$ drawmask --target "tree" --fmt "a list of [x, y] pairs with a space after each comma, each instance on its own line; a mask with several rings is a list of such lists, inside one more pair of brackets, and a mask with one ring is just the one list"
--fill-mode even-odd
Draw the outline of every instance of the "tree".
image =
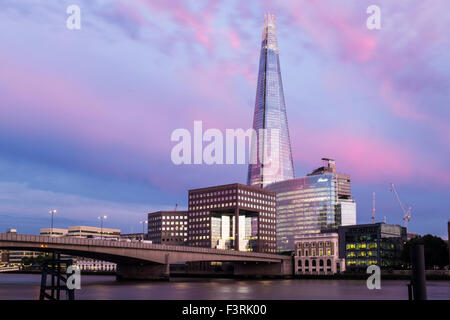
[[423, 244], [424, 246], [425, 265], [426, 269], [432, 269], [436, 267], [442, 268], [449, 264], [449, 254], [447, 245], [445, 241], [439, 237], [434, 236], [428, 233], [426, 236], [414, 238], [405, 243], [402, 253], [402, 260], [406, 265], [410, 265], [411, 258], [410, 255], [410, 248], [414, 245], [419, 244]]

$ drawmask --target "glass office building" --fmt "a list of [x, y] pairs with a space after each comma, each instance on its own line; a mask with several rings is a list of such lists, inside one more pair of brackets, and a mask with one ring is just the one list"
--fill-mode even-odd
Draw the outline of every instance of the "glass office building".
[[340, 258], [345, 259], [346, 265], [346, 270], [353, 271], [360, 271], [364, 272], [369, 265], [377, 265], [383, 268], [393, 268], [398, 267], [401, 263], [401, 254], [403, 246], [407, 239], [407, 235], [406, 228], [399, 225], [391, 225], [383, 223], [370, 224], [347, 226], [342, 226], [338, 228], [339, 240], [339, 252]]
[[[253, 123], [253, 128], [258, 135], [257, 143], [251, 145], [251, 159], [257, 160], [249, 164], [247, 185], [263, 187], [271, 183], [294, 178], [294, 172], [284, 95], [280, 67], [279, 56], [275, 24], [273, 15], [266, 15], [264, 25], [260, 56], [259, 69]], [[266, 129], [265, 134], [261, 134], [262, 129]]]
[[336, 165], [334, 159], [323, 158], [323, 166], [319, 167], [305, 177], [282, 181], [271, 184], [265, 187], [265, 188], [276, 192], [277, 222], [277, 251], [294, 251], [294, 237], [325, 232], [336, 232], [338, 227], [342, 225], [356, 224], [356, 203], [351, 197], [351, 181], [349, 175], [336, 172]]
[[336, 191], [336, 181], [333, 174], [323, 174], [293, 179], [274, 183], [265, 188], [276, 192], [277, 212], [277, 251], [290, 251], [294, 250], [294, 237], [300, 235], [316, 233], [323, 231], [337, 228], [340, 224], [340, 219], [336, 214], [336, 206], [337, 202]]

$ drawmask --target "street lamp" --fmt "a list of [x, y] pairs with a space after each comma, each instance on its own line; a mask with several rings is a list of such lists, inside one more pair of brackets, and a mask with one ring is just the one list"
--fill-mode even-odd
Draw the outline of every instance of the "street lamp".
[[107, 216], [105, 215], [103, 216], [99, 216], [98, 219], [100, 220], [101, 228], [101, 239], [103, 239], [103, 221], [107, 219]]
[[53, 232], [53, 224], [54, 214], [58, 213], [57, 212], [56, 208], [49, 211], [49, 212], [51, 215], [51, 229], [50, 236], [52, 236]]
[[142, 224], [143, 236], [142, 240], [144, 240], [145, 230], [145, 225], [148, 224], [148, 220], [144, 220], [139, 222]]

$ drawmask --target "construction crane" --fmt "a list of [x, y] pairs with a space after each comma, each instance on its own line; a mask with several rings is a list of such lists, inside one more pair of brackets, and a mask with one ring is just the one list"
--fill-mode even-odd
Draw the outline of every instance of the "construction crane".
[[376, 212], [375, 205], [375, 192], [373, 192], [372, 211], [372, 215], [371, 220], [373, 225], [375, 222], [375, 210]]
[[404, 227], [408, 227], [408, 223], [411, 219], [411, 213], [412, 207], [410, 206], [409, 205], [406, 211], [405, 208], [402, 203], [400, 199], [394, 184], [392, 182], [391, 185], [391, 190], [394, 194], [400, 206], [403, 213]]

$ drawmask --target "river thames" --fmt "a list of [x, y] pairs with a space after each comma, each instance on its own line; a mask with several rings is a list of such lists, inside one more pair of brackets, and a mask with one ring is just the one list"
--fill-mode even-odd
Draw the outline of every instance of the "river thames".
[[[117, 282], [114, 276], [106, 276], [86, 275], [81, 277], [81, 289], [75, 291], [76, 300], [137, 300], [141, 299], [150, 300], [168, 300], [172, 299], [181, 300], [187, 299], [200, 300], [210, 299], [225, 300], [265, 300], [278, 299], [283, 300], [330, 299], [359, 300], [384, 299], [407, 300], [407, 280], [382, 280], [380, 290], [371, 290], [367, 289], [365, 280], [315, 280], [303, 279], [281, 280], [246, 280], [224, 279], [174, 278], [167, 282]], [[0, 273], [0, 300], [15, 300], [20, 299], [35, 300], [39, 298], [40, 281], [40, 274], [10, 274]], [[427, 281], [427, 287], [428, 299], [445, 300], [450, 300], [450, 281]]]

